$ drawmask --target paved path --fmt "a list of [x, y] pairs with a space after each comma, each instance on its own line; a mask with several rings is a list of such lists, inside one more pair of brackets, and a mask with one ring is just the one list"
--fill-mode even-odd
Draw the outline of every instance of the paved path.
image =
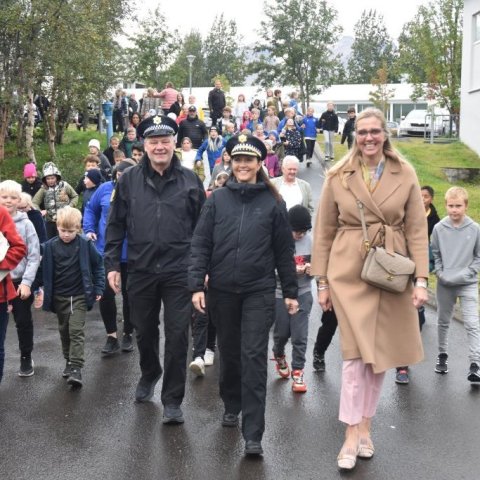
[[[186, 397], [183, 407], [186, 423], [182, 426], [174, 427], [161, 425], [162, 410], [159, 385], [151, 404], [134, 404], [133, 395], [139, 372], [137, 352], [102, 359], [99, 352], [104, 342], [104, 329], [97, 310], [89, 314], [86, 339], [85, 385], [81, 391], [71, 392], [61, 374], [63, 364], [55, 317], [35, 311], [35, 376], [23, 379], [16, 376], [19, 360], [15, 327], [10, 323], [7, 336], [5, 377], [0, 389], [0, 480], [222, 480], [227, 479], [250, 480], [327, 480], [344, 477], [361, 480], [478, 480], [480, 476], [480, 388], [471, 387], [465, 378], [468, 365], [465, 333], [460, 323], [454, 322], [451, 329], [450, 374], [443, 376], [434, 373], [436, 334], [434, 311], [429, 310], [423, 334], [426, 356], [425, 362], [412, 368], [411, 384], [399, 386], [394, 383], [394, 371], [387, 374], [373, 435], [378, 450], [372, 460], [360, 461], [355, 471], [348, 474], [338, 473], [335, 459], [342, 442], [343, 426], [337, 421], [341, 363], [337, 334], [326, 356], [327, 371], [322, 374], [313, 372], [311, 366], [313, 341], [320, 323], [320, 310], [315, 304], [311, 317], [306, 371], [307, 393], [293, 395], [289, 381], [276, 378], [273, 363], [269, 367], [266, 430], [263, 443], [265, 454], [261, 461], [243, 458], [243, 441], [239, 430], [221, 428], [220, 420], [223, 409], [218, 394], [218, 363], [208, 368], [206, 377], [201, 379], [188, 375]], [[312, 180], [317, 197], [321, 180], [319, 165], [314, 165], [302, 177]]]

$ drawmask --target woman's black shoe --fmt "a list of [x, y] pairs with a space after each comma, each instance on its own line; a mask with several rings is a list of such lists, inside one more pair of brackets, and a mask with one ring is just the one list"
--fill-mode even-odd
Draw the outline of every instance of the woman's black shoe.
[[260, 441], [247, 440], [245, 446], [245, 455], [262, 455], [263, 453], [263, 449]]

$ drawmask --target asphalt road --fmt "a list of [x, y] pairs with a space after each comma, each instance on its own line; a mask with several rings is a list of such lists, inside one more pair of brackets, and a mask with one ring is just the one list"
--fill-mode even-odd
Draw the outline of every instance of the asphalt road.
[[[477, 480], [480, 476], [480, 423], [479, 416], [480, 388], [471, 386], [466, 379], [468, 366], [466, 337], [461, 323], [452, 322], [449, 373], [443, 376], [435, 374], [436, 342], [435, 312], [429, 309], [423, 334], [426, 358], [424, 362], [411, 368], [411, 384], [399, 386], [394, 383], [394, 371], [387, 374], [372, 436], [377, 450], [373, 459], [360, 462], [352, 473], [339, 473], [336, 467], [336, 456], [342, 444], [344, 427], [337, 420], [340, 383], [341, 361], [337, 335], [326, 355], [327, 371], [322, 374], [313, 372], [311, 367], [313, 342], [320, 323], [320, 310], [315, 304], [311, 317], [306, 372], [307, 394], [292, 394], [290, 382], [276, 377], [273, 362], [269, 368], [264, 459], [253, 460], [243, 457], [244, 443], [239, 430], [222, 428], [220, 421], [223, 409], [218, 393], [218, 357], [203, 379], [188, 374], [186, 396], [183, 406], [185, 424], [178, 426], [161, 425], [162, 410], [159, 385], [151, 404], [134, 404], [134, 389], [139, 376], [138, 353], [120, 353], [111, 358], [102, 358], [99, 352], [105, 340], [104, 328], [97, 309], [89, 313], [86, 336], [86, 364], [84, 370], [84, 388], [72, 392], [61, 375], [64, 366], [55, 316], [35, 311], [35, 375], [30, 378], [18, 378], [19, 355], [15, 328], [12, 321], [7, 332], [5, 374], [0, 389], [0, 480], [125, 480], [129, 479], [162, 480], [208, 480], [239, 479], [243, 480], [326, 479], [345, 478], [377, 480]], [[320, 167], [315, 165], [300, 175], [311, 181], [317, 196], [322, 180]]]

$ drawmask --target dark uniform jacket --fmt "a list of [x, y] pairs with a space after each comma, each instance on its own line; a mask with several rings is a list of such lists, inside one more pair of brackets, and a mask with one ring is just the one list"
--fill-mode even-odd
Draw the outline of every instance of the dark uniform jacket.
[[174, 155], [171, 164], [162, 177], [154, 171], [146, 155], [143, 163], [125, 170], [112, 194], [113, 198], [106, 229], [106, 243], [104, 252], [106, 272], [120, 271], [120, 260], [126, 231], [128, 244], [127, 257], [127, 267], [129, 272], [141, 272], [186, 280], [191, 237], [205, 199], [204, 187], [197, 175], [187, 168], [182, 167], [178, 158]]
[[208, 99], [208, 103], [211, 113], [217, 117], [221, 116], [223, 109], [226, 105], [226, 101], [224, 92], [220, 89], [214, 88], [209, 93]]
[[202, 291], [206, 273], [209, 275], [209, 287], [230, 293], [274, 292], [276, 286], [275, 267], [280, 277], [284, 298], [297, 298], [298, 289], [294, 259], [294, 243], [284, 201], [277, 202], [263, 181], [255, 184], [238, 183], [230, 179], [224, 187], [214, 191], [206, 201], [192, 239], [191, 256], [189, 271], [189, 287], [192, 292]]

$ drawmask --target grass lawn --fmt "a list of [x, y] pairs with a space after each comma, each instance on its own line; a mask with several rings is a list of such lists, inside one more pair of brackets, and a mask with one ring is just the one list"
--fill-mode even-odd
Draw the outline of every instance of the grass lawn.
[[[102, 152], [107, 147], [106, 138], [106, 134], [100, 135], [92, 125], [86, 132], [81, 131], [77, 131], [74, 125], [70, 125], [64, 136], [64, 144], [56, 146], [57, 159], [55, 161], [62, 174], [63, 179], [75, 187], [78, 181], [82, 176], [84, 171], [83, 160], [88, 153], [88, 143], [90, 139], [95, 138], [100, 140]], [[4, 162], [0, 166], [0, 180], [13, 179], [19, 181], [23, 181], [23, 166], [27, 160], [26, 156], [18, 156], [15, 143], [13, 142], [7, 142], [5, 151], [6, 153]], [[49, 153], [47, 144], [40, 139], [35, 139], [35, 151], [37, 163], [37, 170], [40, 177], [41, 175], [41, 169], [46, 162], [51, 160]]]

